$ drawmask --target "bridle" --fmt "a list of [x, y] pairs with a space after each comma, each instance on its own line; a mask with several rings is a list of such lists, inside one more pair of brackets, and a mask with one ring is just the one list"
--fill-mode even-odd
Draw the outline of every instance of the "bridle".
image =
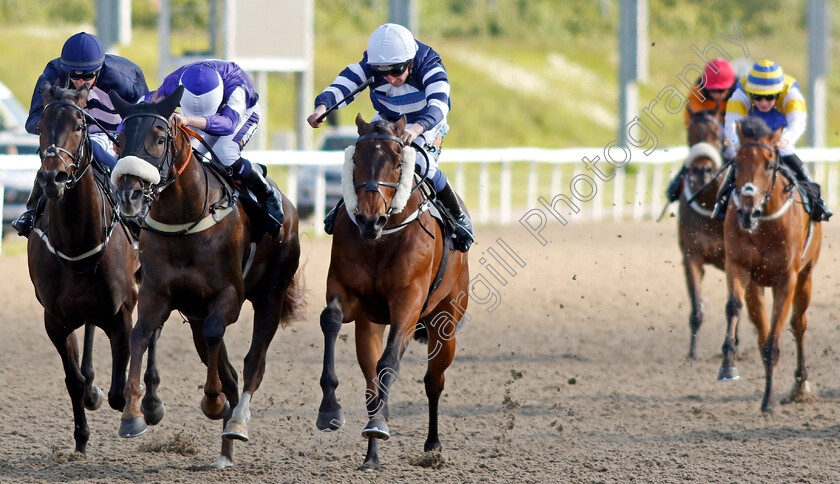
[[[758, 147], [766, 149], [774, 153], [774, 158], [771, 166], [772, 170], [772, 183], [767, 191], [761, 189], [751, 182], [745, 184], [738, 190], [737, 188], [733, 193], [733, 202], [738, 210], [741, 208], [740, 203], [740, 197], [754, 197], [759, 193], [763, 195], [763, 199], [757, 210], [759, 214], [763, 212], [772, 195], [780, 167], [778, 150], [764, 143], [752, 142], [741, 144], [741, 148], [748, 147]], [[772, 214], [757, 217], [759, 221], [764, 221], [773, 220], [782, 216], [792, 204], [793, 200], [793, 193], [791, 190], [791, 195], [785, 203], [784, 206]]]
[[[173, 164], [178, 155], [178, 151], [174, 144], [174, 138], [170, 122], [167, 118], [155, 113], [132, 113], [123, 118], [123, 131], [126, 131], [129, 119], [136, 118], [152, 118], [151, 126], [147, 129], [137, 129], [135, 132], [148, 133], [157, 126], [165, 130], [166, 141], [162, 156], [152, 157], [145, 148], [145, 136], [138, 136], [133, 146], [127, 146], [121, 149], [122, 154], [141, 153], [141, 148], [148, 156], [141, 158], [156, 167], [160, 175], [160, 182], [154, 184], [141, 180], [143, 197], [149, 202], [157, 198], [161, 192], [178, 178], [185, 168], [189, 160], [170, 178]], [[141, 123], [140, 128], [145, 128]]]
[[[80, 168], [86, 154], [89, 161], [91, 152], [85, 152], [85, 147], [89, 145], [89, 141], [87, 123], [87, 113], [81, 108], [74, 103], [66, 100], [59, 100], [48, 103], [44, 108], [44, 114], [49, 107], [69, 106], [78, 111], [82, 114], [82, 134], [75, 154], [62, 147], [58, 147], [54, 143], [39, 153], [42, 165], [47, 158], [56, 157], [63, 163], [65, 172], [68, 173], [68, 179], [64, 184], [67, 189], [72, 189], [84, 175], [87, 170], [91, 165], [90, 161]], [[70, 158], [69, 162], [65, 155]]]
[[[354, 183], [353, 188], [357, 189], [361, 187], [365, 187], [365, 192], [372, 191], [376, 191], [382, 198], [387, 208], [385, 216], [389, 217], [395, 213], [393, 206], [393, 196], [390, 203], [380, 189], [380, 186], [383, 186], [394, 189], [395, 193], [400, 184], [393, 182], [386, 182], [373, 179], [364, 182]], [[369, 134], [360, 136], [357, 140], [356, 145], [360, 142], [366, 140], [389, 140], [398, 143], [401, 149], [400, 154], [405, 145], [402, 139], [396, 136], [381, 134]], [[403, 170], [402, 163], [400, 163], [400, 178], [401, 179]], [[415, 190], [412, 187], [412, 193]]]

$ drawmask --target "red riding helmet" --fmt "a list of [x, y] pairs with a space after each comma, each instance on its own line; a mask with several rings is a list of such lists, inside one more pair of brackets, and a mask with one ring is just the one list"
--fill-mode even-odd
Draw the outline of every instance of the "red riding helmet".
[[706, 83], [705, 88], [710, 90], [725, 89], [729, 89], [735, 81], [734, 71], [732, 66], [725, 58], [716, 58], [709, 62], [705, 67], [704, 72], [706, 79]]

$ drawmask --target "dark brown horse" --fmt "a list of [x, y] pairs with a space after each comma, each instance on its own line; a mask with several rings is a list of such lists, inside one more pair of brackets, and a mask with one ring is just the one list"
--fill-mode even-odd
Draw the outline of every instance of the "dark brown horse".
[[763, 305], [749, 312], [758, 333], [758, 342], [766, 374], [765, 391], [761, 408], [763, 412], [771, 412], [775, 405], [773, 390], [773, 373], [779, 358], [779, 340], [792, 304], [791, 326], [795, 337], [797, 350], [797, 366], [792, 392], [784, 401], [799, 401], [808, 397], [811, 392], [808, 382], [803, 339], [807, 324], [805, 313], [810, 303], [812, 271], [817, 261], [821, 245], [821, 224], [809, 221], [798, 191], [782, 173], [783, 169], [775, 146], [781, 136], [781, 128], [774, 133], [760, 119], [749, 117], [737, 128], [741, 144], [734, 163], [736, 188], [728, 208], [724, 229], [726, 249], [725, 266], [729, 296], [726, 308], [727, 334], [723, 348], [724, 354], [721, 375], [734, 369], [733, 357], [735, 352], [734, 335], [739, 320], [746, 289], [749, 284], [773, 288], [772, 312], [769, 327]]
[[[61, 357], [66, 377], [65, 384], [72, 400], [75, 428], [76, 451], [84, 455], [89, 434], [84, 408], [96, 410], [103, 401], [102, 391], [92, 386], [94, 375], [92, 363], [94, 325], [102, 328], [110, 339], [113, 366], [108, 401], [113, 409], [122, 410], [125, 403], [123, 393], [129, 354], [129, 335], [131, 328], [131, 315], [137, 301], [137, 287], [135, 281], [135, 255], [131, 238], [119, 223], [118, 216], [108, 199], [107, 178], [96, 179], [85, 112], [88, 90], [64, 89], [46, 84], [41, 92], [45, 105], [43, 115], [39, 123], [41, 164], [37, 178], [47, 198], [44, 210], [28, 238], [28, 258], [30, 274], [38, 300], [43, 307], [46, 331]], [[79, 363], [79, 351], [74, 330], [86, 324], [84, 350], [81, 367]], [[150, 352], [149, 378], [158, 378]], [[143, 403], [162, 412], [162, 406], [149, 400]], [[161, 412], [149, 418], [163, 417]]]
[[[357, 358], [367, 383], [366, 402], [369, 422], [361, 434], [369, 439], [368, 451], [361, 470], [379, 469], [378, 442], [389, 438], [387, 401], [391, 387], [398, 376], [400, 361], [412, 336], [428, 337], [428, 368], [424, 381], [429, 404], [429, 431], [424, 451], [441, 450], [438, 434], [438, 406], [444, 383], [444, 372], [452, 362], [455, 351], [455, 330], [466, 310], [469, 275], [467, 254], [452, 250], [451, 240], [445, 240], [439, 225], [428, 212], [429, 203], [422, 188], [412, 184], [415, 160], [415, 149], [405, 147], [401, 139], [405, 126], [405, 118], [394, 124], [379, 120], [368, 124], [358, 115], [356, 121], [359, 137], [355, 147], [348, 148], [343, 179], [345, 207], [337, 216], [328, 275], [326, 297], [327, 306], [321, 315], [321, 326], [325, 339], [324, 362], [321, 384], [324, 393], [316, 425], [322, 430], [336, 430], [344, 424], [344, 417], [334, 392], [338, 384], [334, 359], [335, 341], [342, 324], [355, 321]], [[391, 325], [384, 351], [382, 346], [385, 325]], [[441, 266], [445, 269], [442, 280], [435, 281]]]
[[[136, 216], [148, 210], [140, 239], [140, 256], [144, 269], [144, 279], [139, 292], [138, 321], [131, 334], [131, 358], [125, 392], [126, 403], [120, 433], [124, 438], [138, 435], [146, 429], [139, 403], [141, 360], [152, 335], [174, 311], [179, 311], [190, 322], [195, 346], [207, 372], [201, 409], [210, 419], [224, 419], [221, 454], [214, 466], [225, 467], [233, 464], [233, 440], [248, 441], [247, 422], [250, 418], [249, 403], [264, 377], [266, 353], [280, 323], [286, 324], [299, 314], [304, 293], [297, 277], [300, 251], [297, 212], [288, 200], [284, 198], [285, 222], [276, 237], [265, 233], [252, 241], [252, 226], [257, 223], [231, 195], [231, 187], [204, 163], [194, 157], [187, 132], [175, 124], [173, 115], [184, 89], [180, 88], [159, 103], [128, 104], [112, 92], [114, 105], [124, 118], [124, 129], [120, 136], [121, 156], [111, 177], [117, 182], [117, 194], [125, 216]], [[245, 358], [243, 395], [238, 395], [237, 374], [228, 357], [223, 337], [227, 326], [236, 322], [245, 299], [251, 301], [254, 309], [253, 334], [250, 349]]]

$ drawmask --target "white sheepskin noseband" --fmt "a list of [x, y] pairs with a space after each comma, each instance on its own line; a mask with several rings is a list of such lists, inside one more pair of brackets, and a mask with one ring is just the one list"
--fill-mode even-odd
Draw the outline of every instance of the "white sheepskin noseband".
[[[396, 192], [391, 202], [390, 213], [399, 213], [404, 209], [411, 194], [412, 182], [412, 178], [414, 174], [414, 166], [416, 158], [416, 149], [407, 146], [403, 148], [401, 162], [401, 175]], [[353, 158], [355, 151], [355, 145], [350, 145], [345, 150], [345, 161], [342, 176], [342, 187], [345, 204], [348, 211], [355, 214], [358, 210], [358, 200], [354, 186], [354, 179], [353, 177], [355, 165]]]
[[719, 150], [713, 145], [707, 142], [700, 142], [690, 147], [689, 153], [684, 162], [685, 167], [689, 167], [694, 160], [700, 157], [706, 157], [712, 161], [717, 169], [722, 166], [722, 159]]
[[111, 174], [111, 181], [115, 186], [123, 175], [130, 175], [135, 176], [153, 185], [160, 183], [160, 174], [157, 168], [150, 163], [136, 156], [127, 156], [118, 160]]

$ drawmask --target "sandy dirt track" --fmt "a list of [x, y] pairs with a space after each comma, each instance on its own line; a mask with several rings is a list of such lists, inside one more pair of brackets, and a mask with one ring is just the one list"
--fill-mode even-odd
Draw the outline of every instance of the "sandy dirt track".
[[[708, 317], [700, 333], [699, 362], [686, 361], [689, 339], [686, 298], [674, 219], [664, 223], [579, 224], [563, 228], [555, 224], [544, 233], [549, 243], [543, 248], [519, 226], [482, 229], [471, 257], [471, 274], [491, 275], [478, 261], [499, 237], [527, 263], [499, 289], [500, 305], [490, 314], [485, 306], [471, 303], [471, 318], [458, 338], [458, 348], [441, 403], [441, 460], [422, 453], [428, 422], [421, 345], [415, 343], [403, 361], [400, 380], [394, 385], [391, 400], [391, 439], [379, 446], [383, 470], [374, 474], [358, 473], [366, 445], [359, 433], [367, 421], [360, 400], [364, 385], [355, 357], [352, 326], [343, 327], [337, 350], [338, 395], [347, 415], [347, 425], [335, 434], [319, 434], [314, 425], [319, 401], [322, 337], [318, 323], [331, 241], [304, 239], [305, 277], [310, 297], [305, 319], [278, 333], [269, 351], [266, 379], [252, 402], [251, 442], [235, 446], [236, 466], [218, 472], [207, 467], [219, 454], [221, 422], [206, 420], [199, 408], [205, 372], [193, 347], [188, 329], [176, 315], [167, 322], [160, 342], [161, 396], [168, 412], [161, 423], [139, 438], [124, 440], [117, 435], [120, 414], [106, 406], [87, 415], [92, 432], [86, 460], [74, 459], [71, 409], [58, 356], [43, 330], [42, 312], [29, 281], [25, 256], [0, 256], [0, 302], [0, 481], [7, 482], [445, 482], [840, 482], [840, 324], [837, 317], [840, 225], [825, 224], [821, 263], [817, 266], [806, 344], [810, 380], [820, 394], [817, 402], [782, 406], [770, 417], [759, 413], [764, 374], [750, 322], [742, 326], [741, 381], [717, 383], [724, 326], [724, 274], [710, 267], [704, 284]], [[239, 321], [228, 329], [226, 343], [239, 373], [250, 336], [252, 310], [247, 304]], [[793, 338], [786, 330], [776, 380], [778, 398], [791, 387], [795, 362]], [[106, 393], [111, 371], [107, 337], [99, 330], [96, 343], [96, 382]]]

